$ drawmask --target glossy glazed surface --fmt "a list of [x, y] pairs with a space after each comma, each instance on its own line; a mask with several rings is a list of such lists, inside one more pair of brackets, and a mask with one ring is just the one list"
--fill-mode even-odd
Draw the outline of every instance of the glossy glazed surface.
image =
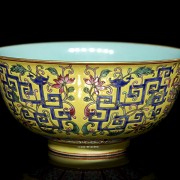
[[60, 140], [82, 140], [91, 141], [114, 140], [118, 138], [124, 138], [140, 134], [151, 128], [167, 115], [175, 100], [178, 92], [179, 84], [180, 67], [178, 63], [155, 64], [141, 65], [131, 65], [131, 68], [127, 65], [73, 65], [49, 64], [30, 63], [7, 61], [2, 60], [0, 65], [1, 91], [4, 99], [9, 109], [18, 120], [26, 127], [34, 132]]
[[[31, 131], [43, 135], [49, 139], [50, 158], [63, 166], [85, 168], [116, 166], [124, 162], [125, 158], [124, 154], [130, 138], [146, 132], [152, 128], [165, 118], [172, 107], [177, 97], [180, 83], [180, 58], [179, 49], [139, 44], [119, 43], [84, 43], [57, 43], [15, 46], [4, 48], [0, 48], [0, 91], [10, 111], [18, 121]], [[56, 60], [54, 61], [46, 61], [45, 59]], [[60, 44], [64, 46], [58, 49]], [[31, 60], [31, 58], [38, 59], [40, 60]]]
[[70, 62], [111, 62], [126, 62], [147, 61], [166, 60], [180, 58], [180, 49], [163, 46], [151, 45], [146, 44], [130, 43], [125, 43], [89, 42], [56, 42], [52, 43], [39, 43], [20, 45], [9, 46], [0, 48], [0, 56], [4, 56], [18, 58], [34, 59], [43, 60], [50, 60]]

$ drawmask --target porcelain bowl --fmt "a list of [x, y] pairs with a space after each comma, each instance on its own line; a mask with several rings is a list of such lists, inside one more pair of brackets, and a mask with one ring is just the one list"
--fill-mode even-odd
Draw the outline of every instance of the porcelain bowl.
[[66, 167], [85, 168], [89, 169], [94, 168], [100, 168], [118, 166], [127, 162], [125, 152], [131, 138], [146, 132], [155, 126], [164, 118], [165, 118], [172, 107], [177, 97], [180, 83], [180, 49], [176, 48], [146, 44], [131, 43], [99, 42], [54, 42], [50, 43], [39, 43], [8, 46], [0, 48], [0, 88], [2, 96], [9, 110], [17, 120], [27, 128], [35, 133], [40, 134], [48, 139], [49, 153], [49, 158], [52, 163]]

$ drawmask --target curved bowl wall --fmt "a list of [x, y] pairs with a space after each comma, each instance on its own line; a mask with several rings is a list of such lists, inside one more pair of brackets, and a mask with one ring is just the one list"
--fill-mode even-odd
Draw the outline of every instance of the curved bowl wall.
[[[55, 57], [53, 61], [43, 60], [37, 60], [21, 58], [4, 57], [11, 47], [7, 47], [7, 49], [0, 49], [0, 53], [4, 56], [0, 56], [0, 86], [2, 95], [10, 111], [19, 122], [32, 131], [47, 137], [51, 140], [64, 143], [77, 144], [108, 144], [120, 142], [127, 138], [141, 134], [149, 130], [162, 120], [168, 113], [172, 107], [178, 93], [180, 81], [180, 62], [177, 55], [180, 50], [172, 48], [176, 52], [176, 59], [173, 59], [175, 56], [172, 52], [172, 59], [170, 60], [162, 60], [126, 61], [108, 60], [99, 62], [94, 59], [91, 61], [80, 61], [82, 57], [76, 60], [67, 61], [57, 60]], [[77, 53], [77, 48], [70, 47], [69, 53]], [[63, 151], [52, 145], [51, 148], [57, 151]], [[110, 54], [116, 51], [111, 48]], [[98, 54], [96, 58], [102, 57]], [[10, 56], [14, 54], [10, 51]]]

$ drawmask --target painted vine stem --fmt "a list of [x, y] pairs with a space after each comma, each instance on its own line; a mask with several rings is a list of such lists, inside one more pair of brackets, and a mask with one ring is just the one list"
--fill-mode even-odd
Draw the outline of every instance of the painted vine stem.
[[[90, 116], [94, 116], [98, 115], [96, 109], [90, 109], [91, 106], [97, 104], [97, 101], [95, 99], [100, 93], [102, 91], [106, 91], [106, 94], [112, 94], [113, 90], [113, 87], [118, 89], [127, 85], [134, 79], [132, 76], [133, 75], [140, 79], [140, 84], [143, 83], [143, 77], [151, 74], [152, 75], [154, 76], [154, 70], [148, 67], [144, 66], [139, 68], [134, 71], [133, 72], [131, 68], [127, 69], [127, 72], [124, 76], [120, 67], [118, 67], [114, 69], [113, 78], [109, 78], [108, 82], [103, 81], [102, 79], [106, 77], [109, 73], [112, 73], [111, 70], [107, 69], [102, 70], [99, 75], [97, 75], [97, 71], [98, 67], [92, 68], [87, 65], [85, 70], [84, 73], [90, 78], [85, 78], [84, 81], [86, 85], [85, 89], [84, 87], [84, 91], [88, 96], [84, 97], [84, 101], [88, 103], [85, 108], [84, 112], [85, 116], [84, 119], [88, 119]], [[125, 132], [127, 133], [125, 134], [132, 133], [130, 132], [138, 133], [146, 129], [151, 127], [154, 123], [147, 122], [148, 118], [149, 119], [146, 115], [145, 111], [148, 111], [151, 104], [155, 95], [157, 95], [158, 94], [154, 92], [154, 93], [150, 95], [148, 99], [146, 99], [146, 101], [145, 105], [139, 108], [138, 106], [133, 104], [129, 106], [129, 111], [126, 110], [125, 107], [121, 106], [119, 101], [114, 102], [114, 105], [117, 105], [122, 111], [124, 116], [133, 116], [136, 112], [140, 112], [143, 113], [143, 120], [141, 124], [133, 124], [133, 126], [128, 126], [129, 130]], [[100, 130], [96, 130], [92, 127], [96, 127], [94, 122], [87, 122], [83, 125], [82, 130], [83, 134], [86, 135], [91, 134], [95, 137], [97, 133], [101, 135], [102, 135], [106, 132], [108, 132], [108, 136], [113, 136], [120, 135], [124, 130], [125, 129], [121, 130], [120, 126], [116, 126], [115, 131], [113, 131], [109, 130], [109, 127], [115, 119], [117, 121], [121, 121], [122, 120], [118, 117], [119, 113], [117, 112], [111, 114], [110, 119], [106, 126], [104, 127], [99, 131]], [[134, 92], [134, 94], [131, 94], [132, 100], [136, 102], [137, 96]], [[122, 93], [125, 95], [124, 100], [124, 104], [129, 94], [125, 91]], [[133, 80], [132, 85], [138, 84], [138, 81], [134, 81]], [[135, 109], [132, 109], [133, 106], [135, 106]], [[160, 94], [163, 92], [159, 92]]]
[[[26, 72], [27, 74], [28, 72], [27, 78], [24, 78], [24, 82], [28, 83], [29, 84], [30, 83], [28, 79], [28, 78], [32, 81], [31, 82], [36, 84], [42, 86], [46, 85], [47, 90], [50, 94], [53, 90], [53, 88], [59, 89], [59, 93], [63, 96], [62, 103], [68, 104], [71, 108], [64, 108], [62, 112], [66, 115], [67, 112], [69, 112], [72, 118], [76, 119], [75, 112], [75, 107], [69, 102], [74, 100], [74, 96], [70, 95], [74, 90], [74, 86], [68, 86], [74, 82], [75, 78], [69, 78], [69, 75], [74, 73], [72, 66], [69, 66], [65, 67], [59, 66], [61, 69], [62, 74], [59, 75], [57, 70], [54, 68], [50, 67], [46, 69], [45, 70], [50, 72], [50, 73], [58, 78], [54, 79], [54, 84], [49, 82], [49, 76], [45, 77], [44, 66], [38, 65], [36, 67], [36, 72], [34, 73], [29, 65], [28, 65], [26, 69], [25, 67], [19, 64], [15, 64], [17, 65], [13, 65], [10, 69], [10, 72], [18, 73], [20, 81], [22, 81], [22, 76], [24, 76]], [[56, 129], [58, 133], [65, 132], [69, 135], [71, 133], [79, 134], [79, 128], [76, 123], [70, 120], [64, 124], [68, 127], [65, 129], [61, 128], [52, 121], [50, 113], [46, 109], [41, 111], [45, 114], [52, 126], [51, 128], [47, 127], [45, 123], [39, 121], [38, 123], [41, 123], [40, 130], [47, 133], [55, 134]], [[15, 108], [14, 102], [18, 103], [18, 107], [20, 108], [20, 118], [19, 120], [26, 126], [27, 126], [32, 129], [38, 130], [35, 126], [36, 124], [26, 120], [23, 117], [23, 110], [27, 109], [29, 113], [38, 113], [39, 111], [39, 107], [43, 104], [41, 103], [37, 104], [36, 103], [36, 108], [33, 108], [33, 104], [30, 102], [23, 103], [21, 102], [19, 97], [14, 89], [16, 87], [11, 87], [12, 95], [14, 100], [13, 105], [14, 110]], [[26, 89], [25, 95], [28, 100], [30, 97], [30, 90]], [[37, 94], [38, 90], [34, 88], [33, 93], [33, 95], [37, 101]], [[44, 117], [45, 116], [40, 116], [41, 121]], [[65, 71], [67, 71], [68, 69], [68, 72], [65, 76]], [[45, 100], [44, 104], [45, 103], [49, 100]], [[16, 115], [18, 115], [17, 112], [16, 110]], [[53, 101], [56, 102], [56, 100]]]

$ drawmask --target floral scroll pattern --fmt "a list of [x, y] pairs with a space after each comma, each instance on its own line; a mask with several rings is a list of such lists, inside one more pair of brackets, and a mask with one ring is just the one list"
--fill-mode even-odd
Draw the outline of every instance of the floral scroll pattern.
[[[179, 65], [174, 63], [173, 67], [163, 66], [158, 66], [154, 71], [151, 67], [145, 66], [140, 67], [134, 70], [132, 68], [128, 68], [125, 74], [120, 66], [115, 68], [113, 73], [111, 69], [103, 69], [98, 76], [97, 71], [99, 67], [94, 67], [86, 66], [84, 73], [90, 78], [83, 78], [86, 85], [84, 91], [88, 96], [85, 97], [84, 100], [87, 104], [85, 108], [84, 115], [85, 115], [84, 119], [88, 119], [89, 121], [83, 125], [82, 130], [84, 135], [92, 134], [94, 136], [98, 135], [96, 134], [103, 135], [106, 131], [108, 136], [114, 136], [122, 134], [136, 133], [141, 133], [155, 125], [158, 120], [166, 116], [168, 112], [171, 108], [177, 96], [178, 91], [180, 83], [179, 76]], [[162, 106], [165, 101], [171, 102], [164, 108], [163, 112], [161, 114]], [[171, 75], [172, 73], [177, 73], [171, 84]], [[109, 77], [109, 79], [106, 78], [106, 83], [102, 78], [107, 77], [109, 73], [114, 75]], [[102, 115], [101, 111], [105, 111], [105, 115], [104, 119], [100, 118]], [[104, 104], [105, 105], [112, 105], [109, 108], [100, 106]], [[112, 94], [117, 96], [113, 103], [112, 98], [113, 100]], [[168, 88], [172, 87], [169, 93], [169, 97], [166, 97], [168, 93]], [[150, 85], [147, 91], [148, 84], [155, 82]], [[141, 96], [141, 101], [138, 100], [139, 96]], [[142, 93], [140, 95], [140, 89], [142, 89]], [[174, 72], [175, 67], [178, 69]], [[96, 124], [98, 124], [98, 128], [96, 128]], [[160, 118], [158, 115], [162, 114]], [[107, 124], [103, 126], [104, 122]], [[114, 128], [111, 126], [114, 125]], [[102, 95], [100, 94], [102, 91]]]
[[100, 66], [90, 65], [81, 65], [82, 71], [81, 88], [83, 91], [81, 102], [82, 107], [77, 109], [81, 111], [82, 117], [78, 116], [76, 104], [78, 87], [77, 85], [78, 79], [77, 72], [79, 67], [70, 65], [59, 66], [43, 65], [8, 64], [5, 62], [0, 62], [0, 69], [1, 92], [12, 112], [20, 122], [30, 129], [47, 134], [57, 135], [58, 134], [89, 136], [99, 136], [103, 135], [112, 136], [135, 134], [141, 133], [157, 124], [158, 121], [166, 116], [173, 105], [179, 91], [180, 79], [180, 65], [177, 63], [173, 64], [148, 66], [143, 65], [131, 67], [111, 66], [106, 68]]
[[[5, 92], [9, 92], [5, 94], [6, 98], [12, 103], [9, 103], [10, 107], [14, 114], [19, 120], [23, 124], [29, 128], [38, 131], [44, 131], [42, 132], [53, 134], [65, 132], [67, 134], [79, 134], [79, 128], [76, 123], [71, 120], [76, 118], [75, 113], [75, 109], [71, 102], [74, 100], [74, 96], [70, 94], [72, 94], [74, 90], [74, 86], [70, 86], [75, 80], [75, 78], [71, 78], [68, 76], [73, 75], [74, 71], [72, 67], [73, 66], [59, 67], [60, 75], [55, 68], [50, 67], [46, 69], [41, 65], [37, 65], [34, 73], [31, 68], [28, 64], [27, 68], [19, 64], [13, 65], [9, 68], [7, 64], [3, 63], [0, 67], [2, 78], [1, 77], [2, 87]], [[53, 82], [49, 82], [49, 76], [46, 75], [46, 70], [54, 77]], [[53, 94], [53, 89], [58, 89], [59, 94]], [[48, 93], [46, 99], [44, 92], [47, 91]], [[60, 117], [55, 116], [56, 110]], [[66, 120], [64, 128], [62, 121]], [[15, 72], [18, 76], [11, 75]], [[58, 121], [58, 124], [53, 121], [54, 119]], [[6, 72], [5, 76], [3, 76], [3, 72]], [[68, 71], [67, 75], [64, 73]], [[13, 83], [15, 79], [16, 83]], [[50, 102], [52, 105], [48, 105]], [[58, 105], [53, 105], [55, 103]], [[10, 71], [7, 70], [10, 69]], [[37, 97], [40, 96], [40, 98]]]

